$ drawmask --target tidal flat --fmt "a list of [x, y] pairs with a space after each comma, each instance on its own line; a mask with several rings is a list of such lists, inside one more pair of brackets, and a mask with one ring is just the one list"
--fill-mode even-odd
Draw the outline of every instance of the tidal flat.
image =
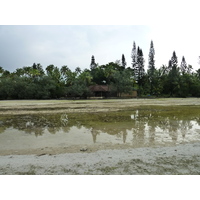
[[[177, 98], [170, 98], [168, 99], [132, 99], [100, 100], [77, 100], [73, 101], [65, 100], [50, 100], [38, 101], [34, 100], [30, 101], [26, 100], [22, 101], [0, 101], [0, 174], [200, 174], [199, 164], [200, 160], [199, 145], [200, 147], [200, 99], [196, 98], [189, 98], [183, 99]], [[79, 154], [85, 157], [85, 163], [80, 162]], [[73, 165], [65, 160], [72, 157], [74, 158]], [[60, 162], [56, 161], [61, 156], [65, 161]], [[173, 169], [182, 166], [182, 171]], [[85, 167], [91, 162], [90, 159], [93, 159], [91, 166]], [[52, 168], [51, 173], [46, 169]], [[145, 169], [147, 164], [150, 169]], [[163, 154], [155, 154], [160, 151]], [[177, 150], [181, 148], [181, 153]], [[23, 158], [23, 162], [18, 161]], [[35, 160], [40, 160], [39, 164]], [[187, 153], [190, 148], [190, 154]]]

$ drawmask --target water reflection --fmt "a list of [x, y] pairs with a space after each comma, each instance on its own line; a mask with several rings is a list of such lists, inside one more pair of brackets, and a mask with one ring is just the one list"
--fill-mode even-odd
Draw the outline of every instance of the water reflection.
[[[161, 114], [161, 111], [147, 112], [136, 111], [135, 113], [131, 115], [131, 119], [133, 120], [133, 138], [134, 142], [138, 144], [138, 143], [142, 142], [143, 144], [146, 143], [152, 144], [156, 142], [165, 143], [169, 142], [176, 143], [174, 144], [183, 142], [187, 140], [193, 141], [198, 140], [200, 139], [200, 136], [197, 130], [199, 130], [200, 126], [199, 119], [200, 118], [196, 116], [194, 119], [194, 115], [191, 111], [190, 115], [185, 115], [184, 116], [184, 111], [180, 113], [182, 115], [176, 114], [180, 112], [174, 111], [174, 113], [168, 116], [164, 115]], [[194, 120], [197, 119], [199, 120]]]
[[54, 134], [61, 132], [67, 134], [71, 132], [69, 131], [75, 130], [72, 135], [78, 140], [85, 134], [90, 135], [91, 143], [105, 142], [131, 144], [135, 146], [145, 146], [170, 143], [178, 144], [176, 143], [195, 141], [200, 140], [200, 118], [198, 114], [192, 112], [184, 114], [183, 109], [180, 115], [178, 110], [171, 111], [167, 114], [168, 110], [161, 110], [143, 109], [126, 112], [106, 113], [95, 113], [85, 116], [85, 114], [61, 114], [41, 115], [5, 116], [0, 118], [0, 132], [5, 134], [9, 128], [16, 129], [30, 135], [41, 136], [47, 133]]

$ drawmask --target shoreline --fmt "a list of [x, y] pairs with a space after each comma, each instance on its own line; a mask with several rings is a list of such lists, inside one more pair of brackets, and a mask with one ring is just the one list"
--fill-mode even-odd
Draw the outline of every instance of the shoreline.
[[70, 153], [51, 155], [14, 155], [0, 156], [0, 174], [19, 175], [160, 175], [169, 175], [186, 174], [190, 175], [195, 174], [195, 175], [200, 174], [200, 141], [192, 144], [184, 144], [168, 147], [156, 147], [154, 148], [150, 147], [121, 149], [101, 150], [90, 153], [85, 152], [75, 153]]
[[[153, 147], [142, 147], [138, 148], [127, 145], [120, 147], [113, 145], [107, 144], [92, 146], [87, 146], [87, 151], [80, 151], [80, 149], [84, 147], [84, 145], [78, 146], [69, 145], [65, 146], [56, 146], [55, 141], [54, 142], [53, 148], [45, 143], [40, 148], [30, 149], [30, 146], [23, 147], [17, 146], [9, 149], [2, 147], [2, 151], [0, 154], [0, 174], [8, 174], [12, 175], [17, 174], [23, 175], [58, 174], [64, 175], [71, 174], [126, 174], [126, 175], [135, 174], [200, 174], [200, 142], [189, 143], [185, 144], [172, 144], [175, 146]], [[25, 100], [21, 101], [0, 101], [0, 114], [2, 118], [11, 115], [23, 115], [47, 113], [49, 114], [57, 113], [104, 112], [109, 112], [123, 110], [135, 109], [141, 106], [195, 106], [200, 107], [200, 98], [191, 98], [181, 99], [171, 98], [169, 99], [128, 99], [106, 100], [91, 100], [87, 101], [81, 100], [72, 101], [58, 100], [39, 100], [29, 101]]]
[[33, 114], [37, 114], [42, 113], [40, 114], [63, 113], [69, 113], [92, 112], [111, 112], [115, 111], [126, 110], [137, 107], [142, 106], [200, 106], [200, 98], [159, 98], [157, 99], [114, 99], [92, 100], [74, 100], [76, 101], [70, 100], [22, 100], [0, 101], [0, 115], [18, 115]]

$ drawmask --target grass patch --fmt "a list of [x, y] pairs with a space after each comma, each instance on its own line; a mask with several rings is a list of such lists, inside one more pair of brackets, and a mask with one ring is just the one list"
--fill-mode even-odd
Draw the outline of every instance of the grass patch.
[[19, 175], [36, 175], [36, 167], [33, 165], [31, 165], [29, 170], [28, 170], [24, 172], [17, 172], [14, 174]]
[[102, 175], [106, 175], [114, 173], [114, 169], [115, 170], [119, 167], [113, 167], [115, 166], [111, 167], [107, 166], [106, 167], [98, 168], [96, 169], [102, 173]]
[[15, 174], [20, 175], [36, 175], [36, 174], [35, 170], [30, 170], [26, 172], [18, 172]]

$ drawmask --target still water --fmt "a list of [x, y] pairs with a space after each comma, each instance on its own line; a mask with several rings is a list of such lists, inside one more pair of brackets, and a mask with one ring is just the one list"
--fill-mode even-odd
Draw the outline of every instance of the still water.
[[200, 141], [200, 107], [154, 107], [141, 107], [131, 110], [106, 113], [64, 113], [60, 114], [18, 115], [0, 116], [0, 150], [13, 149], [36, 148], [41, 148], [45, 146], [56, 147], [70, 147], [70, 145], [110, 144], [127, 144], [133, 147], [158, 146], [191, 142]]

